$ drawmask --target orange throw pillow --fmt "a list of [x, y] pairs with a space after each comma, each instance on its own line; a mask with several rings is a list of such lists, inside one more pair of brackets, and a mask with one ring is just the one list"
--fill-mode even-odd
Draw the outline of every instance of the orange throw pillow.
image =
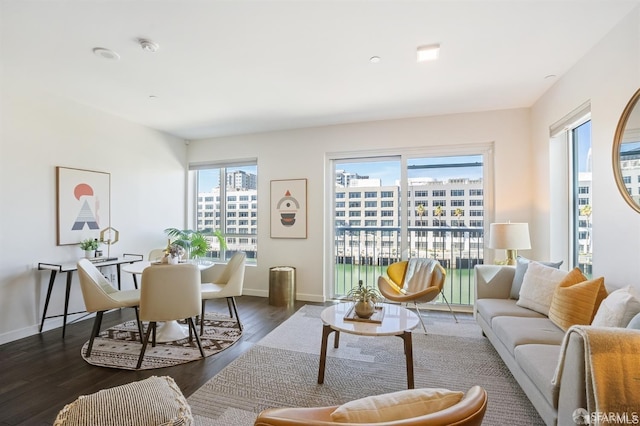
[[549, 312], [549, 319], [557, 326], [565, 331], [573, 325], [589, 325], [596, 313], [600, 304], [607, 295], [603, 277], [589, 280], [583, 275], [579, 268], [575, 268], [559, 283], [554, 292]]

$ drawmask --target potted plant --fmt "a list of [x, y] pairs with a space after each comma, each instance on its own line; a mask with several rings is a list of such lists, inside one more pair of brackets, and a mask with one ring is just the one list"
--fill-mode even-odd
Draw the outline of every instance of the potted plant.
[[358, 281], [358, 286], [351, 289], [348, 294], [354, 303], [354, 308], [357, 316], [366, 319], [371, 317], [375, 311], [375, 306], [376, 302], [382, 299], [382, 296], [376, 288], [363, 285], [362, 279]]
[[188, 255], [189, 258], [195, 258], [205, 256], [211, 249], [207, 236], [213, 236], [218, 239], [221, 249], [226, 249], [226, 242], [224, 237], [219, 230], [212, 230], [196, 231], [187, 229], [185, 230], [180, 230], [176, 228], [168, 228], [164, 231], [169, 237], [173, 238], [172, 244], [178, 245], [184, 249]]
[[167, 263], [172, 264], [179, 264], [179, 259], [183, 256], [185, 252], [184, 248], [179, 245], [175, 244], [170, 244], [166, 250]]
[[81, 241], [79, 245], [82, 250], [84, 250], [86, 258], [90, 258], [94, 257], [95, 252], [98, 248], [98, 241], [95, 239], [88, 238], [86, 239]]

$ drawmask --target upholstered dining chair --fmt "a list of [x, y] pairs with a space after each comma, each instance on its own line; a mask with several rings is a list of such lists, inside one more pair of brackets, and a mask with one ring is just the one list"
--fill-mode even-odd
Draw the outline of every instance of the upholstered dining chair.
[[91, 263], [88, 259], [80, 259], [77, 264], [79, 280], [82, 293], [87, 312], [96, 312], [93, 328], [85, 356], [90, 357], [94, 340], [99, 334], [104, 311], [113, 309], [129, 307], [135, 309], [139, 332], [142, 339], [142, 328], [139, 317], [138, 306], [140, 302], [140, 290], [119, 290], [112, 286], [110, 282], [105, 278], [95, 265]]
[[190, 342], [194, 334], [201, 356], [205, 356], [193, 319], [200, 313], [200, 271], [196, 265], [191, 264], [165, 265], [151, 265], [143, 270], [140, 293], [140, 320], [149, 322], [144, 338], [136, 369], [141, 367], [149, 340], [153, 332], [153, 345], [155, 345], [155, 334], [157, 321], [171, 321], [185, 319], [189, 328]]
[[[443, 289], [446, 278], [446, 271], [436, 259], [413, 259], [417, 262], [421, 261], [434, 268], [428, 273], [418, 275], [417, 273], [412, 279], [407, 276], [410, 265], [410, 261], [401, 261], [390, 264], [387, 269], [387, 276], [380, 276], [378, 280], [378, 287], [382, 295], [387, 299], [395, 302], [406, 303], [413, 302], [424, 331], [426, 332], [426, 328], [417, 303], [426, 303], [434, 300], [437, 296], [441, 294], [450, 311], [453, 316], [456, 323], [458, 322], [457, 318], [444, 294]], [[408, 278], [409, 280], [408, 286], [403, 285]]]
[[[371, 407], [378, 408], [371, 398], [377, 397], [370, 397], [340, 406], [314, 407], [308, 408], [273, 408], [262, 411], [255, 421], [254, 426], [329, 426], [333, 425], [350, 426], [362, 426], [363, 424], [381, 426], [411, 426], [418, 425], [441, 426], [477, 426], [481, 425], [487, 406], [487, 394], [483, 387], [473, 386], [462, 397], [457, 403], [435, 411], [425, 409], [426, 413], [414, 415], [408, 414], [408, 410], [413, 410], [418, 404], [403, 406], [402, 397], [408, 398], [422, 390], [404, 391], [400, 394], [408, 396], [395, 396], [401, 393], [380, 395], [379, 401], [386, 397], [394, 398], [395, 407], [387, 407], [382, 409], [394, 409], [401, 414], [397, 420], [375, 421], [364, 422], [362, 418], [355, 422], [349, 422], [347, 413], [347, 420], [345, 420], [345, 411], [356, 408], [351, 404], [365, 401], [363, 408]], [[341, 408], [341, 419], [334, 419], [337, 408]], [[384, 417], [393, 417], [393, 414], [388, 414]], [[380, 413], [374, 413], [375, 418]], [[347, 408], [350, 404], [353, 407]], [[369, 408], [369, 412], [373, 411]]]
[[230, 316], [232, 319], [235, 314], [240, 330], [242, 330], [242, 324], [239, 317], [235, 297], [242, 296], [245, 269], [246, 255], [244, 252], [237, 252], [231, 258], [221, 273], [218, 276], [214, 266], [201, 271], [202, 286], [201, 293], [202, 300], [200, 324], [200, 333], [203, 334], [205, 307], [206, 301], [211, 299], [226, 298]]
[[162, 248], [158, 248], [160, 249], [153, 249], [149, 252], [148, 256], [148, 260], [151, 262], [155, 262], [159, 259], [163, 258], [166, 252], [166, 249]]

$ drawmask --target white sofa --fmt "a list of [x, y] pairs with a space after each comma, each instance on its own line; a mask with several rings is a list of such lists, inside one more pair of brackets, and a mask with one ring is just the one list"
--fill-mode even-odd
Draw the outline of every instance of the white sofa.
[[510, 266], [487, 265], [476, 265], [475, 270], [475, 282], [476, 288], [474, 310], [474, 315], [484, 334], [492, 344], [544, 421], [548, 425], [572, 426], [576, 424], [573, 417], [575, 409], [587, 407], [584, 340], [577, 333], [570, 333], [564, 356], [564, 365], [557, 387], [552, 382], [561, 354], [561, 346], [566, 333], [554, 324], [547, 316], [532, 310], [517, 305], [513, 297], [512, 286], [517, 268]]

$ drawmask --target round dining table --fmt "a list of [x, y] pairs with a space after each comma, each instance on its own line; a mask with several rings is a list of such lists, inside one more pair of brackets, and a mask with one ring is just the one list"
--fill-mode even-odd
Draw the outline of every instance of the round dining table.
[[[182, 325], [175, 320], [173, 321], [166, 321], [156, 330], [156, 342], [169, 342], [183, 339], [189, 336], [188, 326]], [[135, 287], [138, 288], [137, 281], [138, 283], [137, 276], [142, 274], [145, 268], [163, 264], [156, 261], [141, 261], [121, 267], [123, 272], [132, 273]], [[192, 263], [197, 265], [200, 270], [206, 269], [216, 264], [213, 261], [201, 259], [194, 260], [189, 260], [181, 263]]]

